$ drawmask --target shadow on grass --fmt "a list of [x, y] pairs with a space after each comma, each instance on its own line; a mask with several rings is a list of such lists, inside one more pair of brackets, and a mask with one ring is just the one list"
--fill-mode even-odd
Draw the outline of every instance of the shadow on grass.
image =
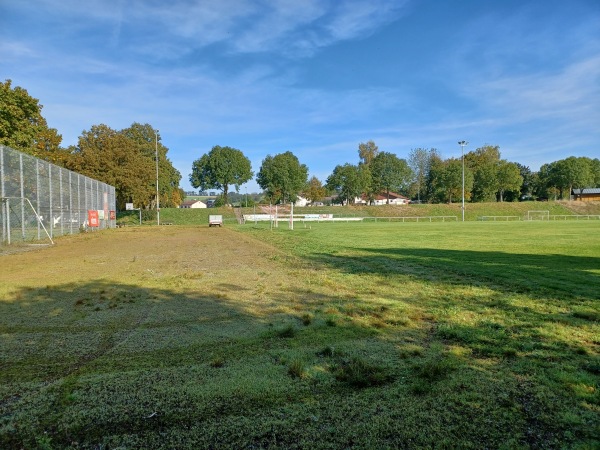
[[[372, 273], [386, 275], [397, 273], [405, 273], [428, 280], [455, 275], [458, 283], [486, 285], [493, 289], [501, 287], [508, 290], [546, 296], [578, 298], [593, 300], [600, 300], [600, 257], [585, 257], [558, 255], [517, 254], [500, 252], [409, 248], [351, 248], [358, 256], [345, 256], [321, 254], [314, 258], [319, 262], [352, 273]], [[423, 270], [409, 270], [416, 267]]]
[[[380, 329], [358, 324], [354, 319], [368, 315], [384, 323], [393, 311], [357, 299], [347, 302], [314, 290], [296, 292], [283, 287], [272, 294], [280, 304], [290, 306], [272, 314], [232, 299], [231, 291], [218, 296], [209, 293], [94, 281], [86, 284], [68, 284], [37, 289], [22, 289], [0, 305], [0, 392], [0, 446], [6, 448], [128, 447], [135, 448], [301, 447], [315, 448], [324, 443], [336, 448], [353, 447], [434, 446], [439, 443], [499, 447], [510, 436], [515, 446], [550, 447], [565, 439], [566, 423], [556, 423], [559, 412], [566, 408], [578, 422], [570, 429], [583, 430], [589, 418], [572, 404], [555, 404], [555, 396], [548, 400], [538, 398], [548, 389], [534, 380], [526, 383], [509, 373], [499, 377], [503, 362], [481, 368], [467, 356], [448, 352], [446, 344], [458, 344], [475, 349], [487, 340], [505, 349], [515, 348], [520, 336], [503, 331], [499, 326], [450, 328], [428, 323], [421, 324], [426, 335], [417, 343], [420, 348], [406, 349], [404, 339], [414, 342], [415, 330], [392, 324]], [[316, 316], [308, 325], [301, 326], [301, 314], [307, 310]], [[241, 286], [221, 284], [218, 289], [238, 291]], [[557, 358], [563, 355], [560, 347], [547, 349]], [[335, 326], [327, 324], [331, 314], [336, 315]], [[335, 349], [324, 355], [323, 348]]]

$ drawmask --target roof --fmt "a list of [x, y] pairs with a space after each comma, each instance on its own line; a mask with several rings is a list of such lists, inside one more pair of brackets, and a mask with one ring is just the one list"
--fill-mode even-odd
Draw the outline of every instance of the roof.
[[[389, 194], [389, 198], [390, 200], [395, 199], [403, 199], [408, 200], [408, 198], [400, 194], [394, 193], [395, 192], [390, 192]], [[382, 193], [377, 194], [375, 198], [377, 200], [387, 200], [387, 193], [382, 192]]]
[[578, 195], [585, 194], [600, 194], [600, 188], [585, 188], [583, 189], [573, 189], [573, 194], [575, 195], [580, 194]]

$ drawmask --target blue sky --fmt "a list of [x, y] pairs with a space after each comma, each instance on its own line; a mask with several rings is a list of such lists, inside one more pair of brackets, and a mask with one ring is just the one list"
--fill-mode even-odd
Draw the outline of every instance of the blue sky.
[[[163, 144], [169, 148], [169, 157], [182, 176], [181, 186], [187, 191], [192, 162], [216, 145], [236, 147], [249, 157], [256, 173], [266, 155], [292, 151], [309, 169], [309, 173], [324, 181], [337, 164], [358, 163], [358, 143], [374, 140], [381, 150], [406, 158], [412, 148], [437, 148], [444, 158], [460, 156], [459, 139], [470, 141], [466, 152], [486, 144], [499, 145], [502, 157], [538, 169], [539, 165], [572, 156], [600, 157], [600, 2], [596, 0], [394, 0], [128, 0], [0, 0], [0, 79], [11, 79], [40, 101], [49, 126], [59, 129], [65, 146], [76, 143], [81, 132], [100, 122], [119, 130], [135, 122], [148, 123], [159, 129]], [[241, 190], [259, 191], [254, 179]]]

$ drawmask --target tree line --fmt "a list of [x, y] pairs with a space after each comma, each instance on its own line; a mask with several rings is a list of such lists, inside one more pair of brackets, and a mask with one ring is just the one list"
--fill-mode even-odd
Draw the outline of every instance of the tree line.
[[[336, 166], [324, 182], [315, 177], [308, 179], [308, 168], [290, 151], [265, 158], [255, 179], [264, 192], [267, 200], [273, 203], [294, 201], [300, 195], [314, 203], [332, 195], [334, 201], [349, 204], [360, 198], [369, 203], [379, 196], [390, 198], [390, 193], [400, 193], [418, 202], [439, 203], [450, 203], [461, 200], [464, 187], [465, 200], [471, 202], [486, 202], [568, 198], [573, 188], [600, 187], [600, 160], [583, 157], [571, 157], [542, 166], [539, 172], [534, 172], [524, 165], [502, 159], [499, 146], [486, 145], [469, 152], [460, 158], [443, 159], [437, 149], [416, 148], [410, 151], [407, 159], [399, 158], [395, 153], [380, 151], [373, 140], [358, 145], [359, 161], [355, 164], [347, 163]], [[193, 163], [190, 181], [195, 188], [223, 190], [223, 203], [227, 203], [227, 187], [233, 185], [237, 190], [254, 176], [249, 159], [239, 150], [228, 147], [215, 146], [212, 150]]]
[[[498, 146], [486, 145], [464, 154], [462, 158], [443, 159], [438, 149], [417, 148], [410, 151], [406, 160], [391, 152], [381, 151], [373, 140], [358, 145], [358, 162], [337, 165], [324, 182], [313, 176], [308, 180], [308, 168], [290, 151], [266, 156], [256, 174], [256, 180], [266, 200], [273, 203], [294, 201], [300, 195], [315, 203], [330, 195], [334, 201], [352, 204], [357, 197], [369, 202], [382, 195], [389, 197], [391, 193], [399, 193], [417, 201], [433, 203], [458, 201], [462, 197], [463, 175], [465, 199], [471, 202], [510, 201], [530, 199], [568, 198], [574, 188], [600, 187], [600, 159], [574, 156], [544, 165], [536, 172], [521, 164], [502, 159]], [[148, 124], [133, 123], [129, 128], [115, 130], [102, 123], [82, 132], [76, 145], [61, 148], [62, 136], [53, 128], [49, 128], [41, 113], [42, 106], [21, 87], [12, 87], [10, 79], [0, 84], [0, 143], [115, 186], [118, 209], [124, 209], [126, 203], [133, 203], [137, 207], [152, 209], [156, 204], [156, 168], [157, 164], [160, 206], [177, 207], [186, 196], [179, 184], [182, 177], [168, 158], [168, 148], [162, 144], [159, 132]], [[193, 162], [189, 180], [194, 188], [220, 190], [222, 194], [219, 203], [227, 204], [230, 185], [238, 192], [241, 186], [255, 176], [249, 159], [238, 148], [216, 146]]]

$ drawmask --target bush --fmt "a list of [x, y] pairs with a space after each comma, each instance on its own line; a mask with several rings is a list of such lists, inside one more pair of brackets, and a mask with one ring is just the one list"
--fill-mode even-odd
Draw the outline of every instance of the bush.
[[393, 377], [385, 367], [375, 365], [357, 357], [353, 357], [352, 359], [343, 361], [334, 369], [334, 373], [337, 380], [345, 382], [354, 387], [368, 387], [381, 385], [393, 381]]

